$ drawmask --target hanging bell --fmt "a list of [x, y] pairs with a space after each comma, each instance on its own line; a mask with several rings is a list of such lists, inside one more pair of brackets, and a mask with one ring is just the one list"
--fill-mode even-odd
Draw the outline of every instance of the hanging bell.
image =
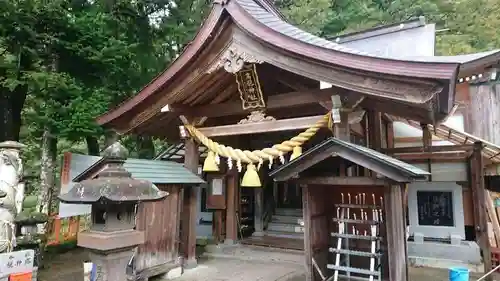
[[247, 165], [247, 168], [242, 180], [241, 185], [241, 187], [261, 187], [261, 182], [258, 173], [254, 164], [252, 163], [251, 163]]
[[215, 160], [215, 153], [212, 151], [208, 151], [207, 157], [206, 158], [204, 162], [203, 169], [204, 172], [218, 172], [219, 170], [219, 168]]
[[290, 161], [291, 161], [298, 157], [302, 154], [302, 147], [300, 146], [295, 146], [293, 149], [293, 151], [290, 157]]

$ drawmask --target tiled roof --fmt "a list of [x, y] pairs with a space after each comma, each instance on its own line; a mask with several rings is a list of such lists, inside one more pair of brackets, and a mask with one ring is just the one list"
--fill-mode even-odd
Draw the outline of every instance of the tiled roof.
[[259, 22], [275, 31], [287, 36], [306, 43], [321, 47], [343, 52], [368, 56], [373, 56], [365, 52], [353, 49], [347, 48], [336, 43], [309, 33], [298, 28], [281, 19], [269, 12], [259, 5], [253, 0], [236, 0], [237, 3], [250, 15]]

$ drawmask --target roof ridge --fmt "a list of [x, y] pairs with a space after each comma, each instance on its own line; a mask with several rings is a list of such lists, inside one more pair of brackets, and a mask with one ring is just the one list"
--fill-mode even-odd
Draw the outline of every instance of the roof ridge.
[[324, 37], [329, 40], [334, 40], [338, 43], [343, 43], [361, 40], [382, 35], [393, 33], [404, 30], [407, 30], [415, 28], [425, 26], [427, 23], [424, 15], [419, 17], [389, 24], [380, 25], [358, 31], [350, 32], [343, 34], [336, 35]]

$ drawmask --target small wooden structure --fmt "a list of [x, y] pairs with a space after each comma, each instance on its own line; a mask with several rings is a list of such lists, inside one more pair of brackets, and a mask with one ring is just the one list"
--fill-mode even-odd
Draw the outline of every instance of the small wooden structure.
[[[305, 247], [307, 280], [325, 280], [321, 277], [328, 276], [327, 268], [351, 276], [355, 275], [364, 277], [375, 276], [377, 280], [399, 280], [403, 281], [407, 280], [405, 211], [407, 207], [403, 203], [405, 184], [417, 180], [425, 180], [430, 173], [370, 149], [334, 138], [329, 138], [294, 160], [270, 173], [276, 181], [294, 181], [300, 184], [303, 194], [302, 198], [305, 230]], [[349, 172], [355, 164], [373, 171], [373, 177], [350, 176]], [[369, 246], [380, 239], [382, 243], [377, 251]], [[338, 254], [343, 263], [329, 258], [330, 253]], [[379, 263], [370, 265], [370, 259], [378, 258]], [[375, 233], [371, 233], [371, 226], [375, 227]], [[329, 161], [327, 166], [324, 161]]]
[[[165, 161], [134, 159], [128, 159], [124, 166], [129, 171], [135, 179], [152, 181], [159, 190], [168, 192], [169, 196], [159, 201], [139, 203], [137, 211], [136, 220], [136, 230], [143, 231], [145, 236], [145, 242], [139, 246], [134, 256], [130, 274], [136, 280], [146, 280], [150, 277], [165, 273], [171, 270], [182, 266], [181, 251], [181, 235], [180, 218], [182, 211], [182, 193], [185, 187], [200, 185], [205, 182], [195, 174], [191, 172], [178, 163]], [[104, 157], [73, 180], [77, 182], [87, 179], [92, 179], [105, 168]], [[144, 172], [145, 168], [148, 172]]]

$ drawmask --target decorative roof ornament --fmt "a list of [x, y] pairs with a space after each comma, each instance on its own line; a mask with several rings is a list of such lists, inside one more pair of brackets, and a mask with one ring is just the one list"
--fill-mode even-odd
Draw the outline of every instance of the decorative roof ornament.
[[264, 60], [258, 58], [252, 54], [249, 53], [234, 45], [232, 45], [226, 49], [219, 57], [215, 63], [207, 70], [207, 74], [213, 73], [223, 67], [227, 72], [232, 73], [236, 73], [242, 69], [245, 63], [258, 63], [260, 64], [264, 62]]
[[266, 116], [266, 114], [262, 111], [258, 110], [254, 110], [256, 111], [253, 111], [245, 118], [239, 121], [238, 124], [242, 124], [257, 123], [263, 122], [276, 121], [276, 119], [272, 116]]

